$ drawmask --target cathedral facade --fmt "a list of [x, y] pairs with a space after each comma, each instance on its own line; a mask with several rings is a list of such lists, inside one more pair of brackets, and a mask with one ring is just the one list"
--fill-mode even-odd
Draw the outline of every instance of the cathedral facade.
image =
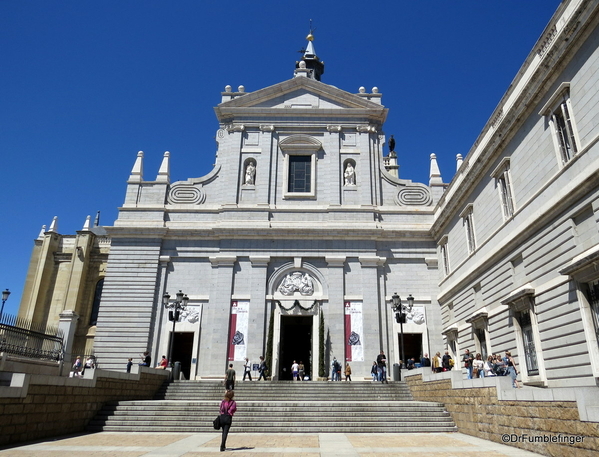
[[[144, 178], [143, 153], [139, 152], [128, 181], [124, 203], [112, 227], [85, 227], [75, 236], [65, 238], [52, 229], [39, 234], [19, 313], [40, 319], [74, 321], [72, 341], [94, 352], [102, 368], [124, 370], [126, 360], [148, 350], [155, 361], [170, 350], [188, 379], [221, 378], [229, 362], [240, 370], [246, 357], [255, 362], [268, 352], [272, 379], [289, 379], [292, 361], [302, 360], [311, 379], [319, 378], [319, 365], [328, 369], [333, 358], [351, 363], [354, 379], [368, 378], [373, 361], [382, 349], [390, 366], [400, 362], [402, 329], [405, 359], [447, 350], [457, 359], [465, 348], [485, 355], [509, 350], [516, 358], [524, 383], [541, 386], [594, 385], [599, 377], [599, 271], [596, 266], [599, 250], [599, 126], [597, 59], [599, 55], [599, 3], [571, 0], [562, 3], [469, 153], [458, 161], [457, 174], [449, 185], [443, 183], [433, 154], [427, 185], [400, 178], [394, 146], [383, 130], [387, 112], [377, 88], [350, 93], [321, 82], [324, 69], [311, 40], [291, 79], [253, 92], [227, 86], [215, 111], [218, 123], [216, 164], [208, 175], [171, 183], [168, 151], [154, 180]], [[398, 323], [391, 302], [394, 294], [414, 299], [404, 323]], [[180, 292], [187, 306], [177, 314], [166, 308]]]

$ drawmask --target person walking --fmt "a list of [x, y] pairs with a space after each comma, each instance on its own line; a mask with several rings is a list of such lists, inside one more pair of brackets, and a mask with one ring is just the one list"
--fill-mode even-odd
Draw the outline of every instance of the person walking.
[[266, 381], [266, 376], [267, 366], [266, 364], [263, 356], [260, 356], [260, 362], [258, 370], [259, 372], [259, 376], [258, 381], [260, 381], [262, 379]]
[[233, 368], [233, 364], [231, 363], [226, 371], [224, 381], [225, 379], [225, 387], [227, 391], [231, 391], [234, 390], [235, 382], [235, 376], [236, 374], [234, 369]]
[[350, 381], [351, 383], [351, 373], [352, 371], [350, 366], [347, 362], [346, 364], [345, 371], [346, 381]]
[[386, 368], [386, 357], [383, 350], [381, 350], [379, 355], [377, 356], [378, 374], [379, 375], [378, 380], [382, 382], [383, 383], [388, 383], [387, 379]]
[[507, 367], [507, 374], [512, 378], [512, 384], [514, 388], [520, 388], [517, 380], [517, 375], [518, 373], [516, 367], [516, 363], [512, 356], [510, 351], [506, 351], [505, 354], [504, 361]]
[[298, 373], [299, 381], [304, 381], [305, 375], [305, 367], [303, 363], [303, 361], [300, 361], [298, 367], [299, 369]]
[[371, 372], [372, 380], [373, 382], [378, 380], [378, 366], [376, 361], [373, 361], [373, 364], [371, 368]]
[[299, 380], [298, 379], [299, 369], [299, 364], [294, 360], [292, 365], [291, 368], [293, 379], [295, 381]]
[[339, 375], [340, 369], [340, 365], [336, 358], [337, 357], [333, 357], [333, 360], [331, 364], [331, 381], [336, 381], [340, 380]]
[[244, 370], [243, 381], [245, 381], [247, 375], [248, 378], [249, 376], [249, 381], [252, 381], [251, 372], [251, 363], [250, 361], [246, 356], [244, 366]]
[[236, 411], [237, 405], [235, 401], [233, 400], [234, 396], [234, 390], [230, 390], [225, 393], [224, 399], [221, 402], [219, 411], [220, 417], [219, 415], [222, 432], [222, 436], [220, 450], [223, 453], [226, 449], [226, 442], [228, 435], [232, 422], [232, 418]]

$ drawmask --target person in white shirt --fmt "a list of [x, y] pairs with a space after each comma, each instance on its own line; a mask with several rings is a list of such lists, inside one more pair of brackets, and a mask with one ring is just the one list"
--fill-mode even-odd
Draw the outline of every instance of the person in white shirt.
[[250, 361], [246, 356], [244, 366], [244, 370], [243, 381], [245, 381], [247, 375], [249, 377], [249, 381], [252, 381], [251, 372], [251, 363]]
[[299, 372], [299, 365], [294, 359], [291, 369], [293, 375], [293, 379], [295, 382], [298, 378]]

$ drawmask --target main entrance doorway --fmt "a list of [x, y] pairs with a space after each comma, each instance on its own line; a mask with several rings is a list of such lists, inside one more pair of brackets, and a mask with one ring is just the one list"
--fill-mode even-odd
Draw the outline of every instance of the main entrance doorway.
[[[404, 363], [409, 359], [414, 358], [416, 363], [420, 363], [420, 358], [422, 355], [422, 333], [404, 333], [404, 348], [406, 360]], [[398, 335], [398, 342], [400, 346], [401, 344], [401, 337], [402, 336]], [[398, 352], [401, 358], [401, 346], [398, 348]]]
[[298, 363], [303, 362], [306, 375], [312, 379], [312, 330], [313, 316], [281, 316], [280, 333], [279, 373], [278, 374], [280, 380], [292, 380], [291, 367], [295, 359]]
[[173, 352], [172, 354], [173, 362], [181, 362], [181, 371], [186, 379], [190, 380], [191, 361], [192, 357], [194, 333], [192, 332], [175, 332], [173, 344]]

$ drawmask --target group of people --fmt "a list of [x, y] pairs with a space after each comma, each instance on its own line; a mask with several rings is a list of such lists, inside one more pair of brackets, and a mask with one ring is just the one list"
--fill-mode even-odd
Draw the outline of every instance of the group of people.
[[512, 385], [516, 388], [520, 387], [517, 380], [518, 373], [516, 367], [516, 363], [510, 351], [506, 351], [504, 358], [497, 354], [489, 355], [485, 361], [479, 352], [475, 355], [466, 349], [462, 358], [462, 361], [467, 372], [467, 379], [480, 378], [494, 376], [510, 376], [512, 380]]
[[86, 369], [91, 368], [96, 368], [96, 361], [94, 356], [89, 356], [86, 360], [84, 365], [82, 361], [82, 356], [77, 356], [75, 361], [72, 367], [72, 377], [82, 377]]
[[[236, 373], [231, 362], [225, 372], [224, 380], [226, 391], [234, 390], [236, 377]], [[258, 381], [262, 380], [260, 379], [266, 380], [268, 369], [267, 365], [263, 356], [259, 356], [260, 362], [258, 368], [259, 376]], [[252, 374], [251, 376], [252, 366], [251, 361], [246, 357], [244, 361], [244, 369], [243, 382], [247, 378], [252, 382]]]
[[448, 351], [446, 351], [442, 357], [440, 352], [437, 352], [431, 361], [431, 368], [433, 372], [437, 373], [445, 371], [450, 371], [454, 367], [455, 363]]
[[[342, 370], [342, 366], [340, 362], [334, 356], [331, 365], [331, 381], [341, 381], [342, 375], [341, 376]], [[344, 372], [347, 381], [351, 381], [351, 372], [352, 374], [351, 366], [346, 361]]]
[[[137, 364], [140, 366], [152, 367], [152, 359], [149, 351], [145, 351], [139, 356], [141, 361]], [[161, 369], [165, 370], [169, 365], [168, 360], [165, 355], [162, 355], [160, 362], [156, 365], [155, 369]], [[131, 372], [131, 368], [133, 364], [133, 358], [128, 358], [126, 368], [126, 372], [129, 373]]]
[[371, 374], [373, 382], [377, 381], [383, 383], [388, 383], [387, 376], [386, 355], [382, 349], [374, 362], [373, 360], [373, 364], [371, 368]]
[[309, 377], [306, 377], [305, 368], [305, 367], [302, 361], [300, 361], [298, 364], [295, 359], [291, 367], [292, 376], [294, 381], [300, 381], [309, 380]]
[[[471, 353], [469, 349], [465, 349], [461, 361], [466, 371], [467, 379], [480, 378], [494, 376], [511, 376], [513, 383], [513, 387], [518, 387], [516, 363], [510, 351], [506, 351], [504, 358], [497, 354], [490, 354], [485, 361], [480, 353], [475, 354]], [[448, 351], [445, 351], [445, 355], [441, 356], [440, 352], [437, 352], [433, 358], [430, 365], [433, 372], [437, 373], [450, 370], [454, 367], [454, 362]]]

